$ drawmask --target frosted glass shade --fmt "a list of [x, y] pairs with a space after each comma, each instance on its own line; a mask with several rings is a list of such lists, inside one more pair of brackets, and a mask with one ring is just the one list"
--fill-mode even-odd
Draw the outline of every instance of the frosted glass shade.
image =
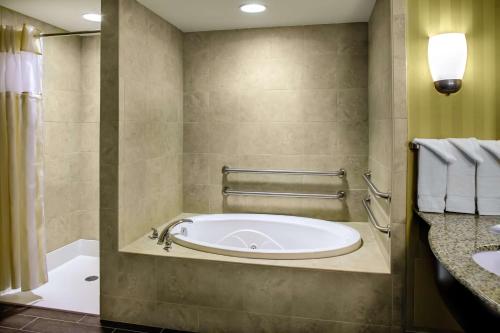
[[447, 33], [433, 36], [429, 38], [428, 49], [428, 61], [431, 74], [433, 81], [450, 80], [462, 80], [465, 70], [467, 58], [467, 46], [465, 34], [461, 33]]

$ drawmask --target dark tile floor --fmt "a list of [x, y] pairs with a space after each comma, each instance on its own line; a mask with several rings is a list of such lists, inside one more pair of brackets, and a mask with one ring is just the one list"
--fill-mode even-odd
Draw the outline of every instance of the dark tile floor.
[[0, 303], [0, 333], [30, 332], [43, 333], [124, 333], [131, 333], [135, 332], [140, 333], [169, 333], [180, 332], [171, 330], [159, 328], [104, 321], [100, 320], [99, 316], [48, 309], [13, 305]]

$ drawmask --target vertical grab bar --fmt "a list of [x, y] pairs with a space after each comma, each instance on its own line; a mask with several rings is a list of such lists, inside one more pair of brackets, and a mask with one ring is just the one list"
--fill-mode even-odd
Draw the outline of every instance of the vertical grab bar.
[[368, 196], [362, 200], [363, 205], [368, 215], [370, 221], [375, 228], [380, 231], [384, 233], [390, 233], [390, 226], [385, 226], [385, 227], [379, 224], [379, 223], [375, 217], [370, 207], [371, 202], [371, 198]]

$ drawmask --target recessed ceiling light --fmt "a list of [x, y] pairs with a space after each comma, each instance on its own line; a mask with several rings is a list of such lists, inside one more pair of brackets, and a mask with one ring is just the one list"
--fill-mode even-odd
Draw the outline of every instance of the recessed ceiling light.
[[240, 10], [243, 12], [248, 13], [260, 13], [266, 10], [266, 6], [262, 4], [254, 3], [250, 3], [248, 4], [244, 4], [240, 6]]
[[102, 15], [95, 13], [86, 13], [88, 14], [83, 14], [82, 17], [86, 20], [94, 22], [101, 22], [102, 20]]

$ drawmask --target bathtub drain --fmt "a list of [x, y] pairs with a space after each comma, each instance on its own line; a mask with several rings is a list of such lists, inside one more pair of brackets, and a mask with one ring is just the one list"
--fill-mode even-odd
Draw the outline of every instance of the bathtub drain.
[[89, 276], [84, 279], [85, 281], [89, 282], [93, 281], [98, 280], [98, 276], [92, 275], [93, 276]]

